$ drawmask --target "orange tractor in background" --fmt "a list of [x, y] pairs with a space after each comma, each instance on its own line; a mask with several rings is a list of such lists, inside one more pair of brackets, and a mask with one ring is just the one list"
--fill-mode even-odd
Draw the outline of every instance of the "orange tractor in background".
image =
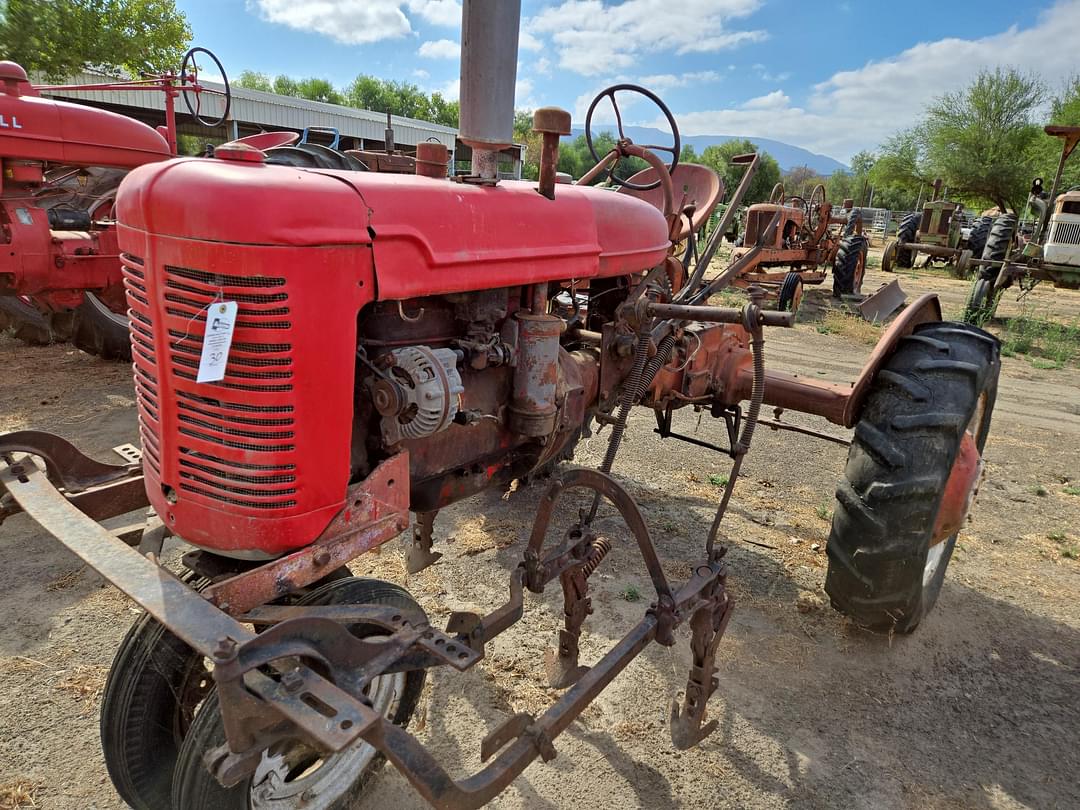
[[861, 295], [868, 246], [860, 218], [833, 216], [833, 206], [826, 200], [824, 185], [817, 185], [808, 200], [798, 196], [786, 197], [783, 185], [778, 183], [771, 193], [769, 202], [752, 205], [747, 210], [742, 243], [732, 254], [730, 264], [721, 275], [722, 281], [714, 282], [715, 288], [731, 285], [741, 288], [762, 287], [780, 310], [797, 313], [802, 300], [804, 284], [823, 284], [831, 266], [834, 296]]

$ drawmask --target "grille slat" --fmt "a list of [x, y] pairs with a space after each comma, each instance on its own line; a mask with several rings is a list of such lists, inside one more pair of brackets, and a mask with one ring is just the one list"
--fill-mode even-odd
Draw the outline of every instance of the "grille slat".
[[1061, 244], [1080, 245], [1080, 223], [1068, 222], [1062, 222], [1060, 221], [1055, 223], [1052, 234], [1048, 242], [1052, 243]]

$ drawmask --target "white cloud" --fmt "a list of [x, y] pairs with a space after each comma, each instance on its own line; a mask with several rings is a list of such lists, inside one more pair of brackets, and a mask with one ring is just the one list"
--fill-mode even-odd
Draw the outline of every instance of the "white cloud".
[[460, 43], [445, 39], [430, 41], [426, 41], [422, 43], [418, 51], [418, 55], [423, 58], [438, 59], [458, 59], [460, 56]]
[[412, 74], [413, 76], [421, 80], [429, 78], [430, 74], [427, 70], [421, 69], [413, 69]]
[[523, 110], [534, 109], [540, 106], [532, 96], [534, 86], [531, 79], [519, 77], [516, 82], [515, 91], [515, 109]]
[[299, 30], [320, 34], [345, 44], [356, 45], [403, 37], [414, 32], [405, 10], [434, 25], [457, 27], [461, 24], [461, 6], [459, 0], [246, 0], [246, 8], [259, 12], [264, 19]]
[[790, 98], [779, 89], [768, 94], [751, 99], [747, 101], [742, 105], [744, 109], [753, 110], [774, 110], [786, 108], [790, 103]]
[[462, 19], [462, 10], [461, 3], [456, 0], [409, 0], [408, 5], [409, 10], [417, 14], [426, 21], [432, 24], [447, 27], [460, 27]]
[[534, 70], [539, 74], [545, 76], [552, 76], [552, 66], [550, 60], [546, 57], [542, 57], [534, 64]]
[[764, 64], [757, 63], [752, 66], [752, 70], [756, 72], [761, 80], [774, 83], [784, 82], [790, 78], [792, 74], [788, 71], [773, 73], [768, 70]]
[[720, 74], [712, 70], [685, 73], [681, 75], [669, 74], [659, 74], [641, 77], [638, 81], [639, 84], [658, 93], [678, 87], [715, 82], [722, 79]]
[[558, 54], [560, 66], [584, 75], [595, 75], [632, 66], [639, 54], [671, 50], [678, 54], [717, 51], [768, 38], [763, 30], [729, 30], [728, 22], [751, 14], [762, 5], [763, 0], [682, 0], [678, 4], [665, 0], [630, 0], [617, 4], [596, 0], [563, 0], [557, 4], [547, 7], [524, 23], [524, 32], [533, 35], [549, 35]]
[[525, 30], [519, 30], [519, 50], [523, 50], [537, 52], [543, 50], [544, 46], [540, 40], [532, 34]]
[[442, 88], [438, 90], [444, 98], [450, 101], [458, 100], [460, 93], [460, 78], [455, 78], [445, 84]]
[[1076, 54], [1080, 49], [1080, 1], [1064, 0], [1038, 16], [1033, 26], [1023, 29], [1012, 27], [1001, 33], [976, 39], [948, 38], [916, 45], [894, 56], [851, 70], [841, 71], [816, 86], [804, 102], [793, 107], [788, 99], [780, 106], [746, 106], [740, 109], [706, 110], [677, 115], [681, 130], [688, 134], [722, 134], [765, 137], [786, 141], [845, 160], [860, 149], [873, 149], [900, 128], [914, 121], [937, 95], [965, 87], [979, 70], [1005, 65], [1039, 73], [1051, 80], [1076, 73]]

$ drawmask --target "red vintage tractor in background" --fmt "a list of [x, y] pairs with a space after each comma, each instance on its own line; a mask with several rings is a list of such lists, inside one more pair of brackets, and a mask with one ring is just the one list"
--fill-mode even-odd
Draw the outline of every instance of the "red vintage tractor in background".
[[[17, 337], [35, 344], [70, 338], [79, 349], [110, 359], [130, 359], [126, 302], [121, 276], [114, 207], [117, 186], [131, 168], [173, 157], [177, 153], [175, 100], [182, 97], [193, 119], [209, 127], [218, 126], [228, 114], [230, 99], [229, 83], [217, 58], [203, 48], [193, 48], [185, 55], [179, 70], [141, 79], [90, 85], [34, 87], [22, 67], [9, 61], [0, 63], [0, 327], [13, 329]], [[42, 91], [113, 90], [163, 92], [167, 125], [155, 128], [106, 110], [42, 97]], [[212, 60], [224, 82], [223, 92], [199, 84], [197, 60]]]
[[[675, 246], [701, 218], [683, 207], [715, 205], [716, 180], [701, 184], [677, 169], [677, 127], [669, 164], [623, 135], [597, 165], [596, 175], [633, 156], [649, 163], [654, 179], [625, 194], [556, 182], [559, 137], [570, 130], [570, 113], [544, 108], [533, 119], [543, 141], [539, 183], [498, 180], [498, 154], [511, 142], [520, 3], [515, 0], [464, 0], [460, 138], [473, 149], [472, 175], [452, 178], [297, 165], [241, 142], [217, 148], [214, 156], [140, 166], [123, 179], [116, 204], [143, 457], [140, 465], [109, 465], [89, 459], [57, 435], [32, 431], [0, 435], [0, 519], [22, 510], [146, 610], [122, 643], [104, 691], [101, 725], [105, 761], [117, 792], [132, 808], [192, 810], [348, 806], [384, 757], [436, 808], [477, 808], [499, 794], [537, 757], [552, 760], [557, 736], [652, 642], [671, 647], [687, 625], [692, 656], [683, 698], [671, 710], [671, 742], [678, 749], [697, 744], [718, 726], [705, 707], [719, 685], [715, 654], [732, 612], [721, 523], [757, 426], [821, 435], [780, 418], [789, 408], [852, 429], [847, 467], [836, 493], [825, 586], [834, 606], [862, 625], [887, 633], [913, 631], [932, 608], [980, 477], [999, 371], [998, 341], [974, 326], [944, 322], [935, 296], [918, 298], [894, 321], [851, 386], [766, 369], [765, 332], [794, 324], [793, 313], [765, 310], [760, 287], [740, 309], [709, 305], [717, 282], [685, 267]], [[592, 423], [608, 426], [607, 452], [599, 469], [557, 467], [508, 582], [508, 600], [486, 612], [454, 610], [439, 628], [401, 586], [351, 576], [344, 564], [402, 534], [417, 513], [408, 564], [413, 572], [436, 561], [433, 526], [438, 509], [490, 488], [500, 488], [566, 458]], [[510, 714], [482, 742], [480, 772], [455, 779], [407, 728], [431, 668], [464, 671], [492, 653], [490, 642], [524, 617], [524, 591], [539, 594], [558, 580], [565, 624], [541, 665], [553, 687], [567, 691], [541, 715]], [[732, 459], [731, 474], [701, 548], [680, 558], [685, 580], [670, 579], [636, 501], [612, 473], [633, 406], [652, 409], [660, 435], [722, 452]], [[639, 557], [656, 593], [634, 626], [591, 667], [579, 662], [579, 640], [590, 612], [589, 579], [617, 542]], [[672, 413], [688, 406], [716, 417], [715, 442], [673, 431]], [[132, 530], [107, 530], [97, 521], [148, 506], [153, 511]], [[187, 544], [181, 572], [161, 564], [162, 543], [171, 535]], [[678, 195], [673, 174], [696, 188]], [[550, 532], [556, 514], [569, 528]]]

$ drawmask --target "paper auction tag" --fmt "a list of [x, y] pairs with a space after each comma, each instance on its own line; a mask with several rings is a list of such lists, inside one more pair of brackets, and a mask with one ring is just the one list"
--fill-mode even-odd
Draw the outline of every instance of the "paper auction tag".
[[238, 306], [237, 302], [219, 301], [213, 303], [207, 310], [206, 327], [197, 375], [197, 383], [221, 381], [224, 377], [234, 330]]

